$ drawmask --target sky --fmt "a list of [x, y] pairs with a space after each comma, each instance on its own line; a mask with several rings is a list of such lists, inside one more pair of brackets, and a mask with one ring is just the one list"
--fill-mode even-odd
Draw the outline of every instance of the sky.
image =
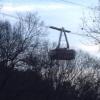
[[[68, 30], [72, 31], [74, 33], [81, 33], [82, 31], [80, 30], [81, 28], [83, 14], [87, 14], [85, 15], [88, 16], [88, 12], [91, 11], [88, 7], [95, 7], [97, 4], [98, 0], [0, 0], [0, 3], [1, 7], [0, 11], [9, 14], [14, 15], [15, 13], [22, 12], [22, 13], [28, 11], [34, 12], [38, 12], [38, 14], [45, 23], [46, 26], [50, 26], [63, 27]], [[72, 47], [76, 48], [80, 48], [89, 52], [92, 54], [98, 53], [99, 51], [99, 46], [94, 46], [84, 45], [85, 42], [85, 44], [88, 43], [83, 41], [86, 41], [86, 38], [80, 37], [82, 36], [73, 35], [69, 33], [68, 34], [68, 39], [71, 46]], [[56, 31], [51, 29], [48, 29], [48, 39], [52, 42], [57, 42], [57, 41], [59, 37], [59, 32]], [[2, 17], [6, 19], [7, 17], [8, 16], [0, 15]]]

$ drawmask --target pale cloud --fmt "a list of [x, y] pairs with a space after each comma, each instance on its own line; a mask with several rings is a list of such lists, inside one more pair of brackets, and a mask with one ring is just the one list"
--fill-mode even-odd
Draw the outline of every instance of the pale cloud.
[[21, 5], [14, 5], [10, 3], [8, 3], [4, 5], [3, 4], [2, 11], [9, 12], [22, 12], [26, 11], [39, 10], [46, 10], [44, 11], [50, 10], [54, 10], [65, 9], [66, 7], [66, 5], [57, 3], [58, 4], [51, 4], [53, 3], [49, 4], [35, 4]]
[[100, 46], [98, 45], [91, 45], [91, 46], [80, 44], [82, 45], [78, 48], [82, 48], [81, 49], [86, 51], [89, 52], [89, 53], [94, 55], [94, 54], [99, 52], [100, 50]]

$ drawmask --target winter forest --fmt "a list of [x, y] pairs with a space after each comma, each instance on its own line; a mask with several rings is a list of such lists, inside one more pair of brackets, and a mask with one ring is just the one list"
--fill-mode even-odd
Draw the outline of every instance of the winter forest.
[[[9, 20], [0, 20], [0, 100], [100, 100], [100, 57], [97, 57], [92, 55], [87, 52], [80, 50], [76, 50], [75, 48], [75, 58], [71, 60], [51, 60], [48, 54], [49, 50], [54, 50], [57, 46], [58, 43], [49, 42], [49, 39], [47, 38], [48, 32], [46, 27], [44, 27], [45, 25], [45, 21], [42, 21], [38, 14], [30, 12], [28, 12], [23, 14], [18, 15], [17, 20], [14, 24]], [[82, 30], [83, 30], [88, 34], [82, 34], [85, 36], [95, 45], [100, 44], [100, 12], [96, 13], [95, 12], [95, 17], [91, 18], [91, 23], [88, 19], [87, 21], [83, 17], [82, 24]], [[98, 8], [93, 8], [96, 9]], [[91, 24], [88, 23], [90, 22]]]

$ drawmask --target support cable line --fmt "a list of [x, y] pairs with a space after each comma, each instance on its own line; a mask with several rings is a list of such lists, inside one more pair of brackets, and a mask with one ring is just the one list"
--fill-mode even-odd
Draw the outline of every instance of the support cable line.
[[0, 15], [7, 16], [18, 20], [18, 17], [14, 16], [13, 15], [1, 12], [0, 11]]
[[[65, 32], [69, 33], [74, 35], [87, 37], [92, 37], [87, 34], [83, 34], [72, 32], [68, 30], [65, 30]], [[17, 20], [18, 20], [20, 19], [16, 16], [13, 16], [13, 15], [1, 12], [0, 13], [1, 15], [6, 16], [13, 18]], [[63, 28], [58, 28], [54, 26], [43, 26], [46, 28], [50, 28], [55, 29], [61, 31], [62, 29]], [[21, 20], [24, 21], [26, 20]]]
[[60, 0], [58, 1], [62, 1], [66, 3], [78, 6], [83, 7], [88, 9], [92, 9], [90, 10], [95, 9], [89, 6], [86, 6], [82, 4], [77, 3], [66, 0]]
[[[74, 35], [75, 35], [87, 37], [92, 37], [90, 35], [86, 34], [75, 33], [68, 30], [63, 29], [65, 30], [63, 31]], [[60, 31], [62, 30], [62, 28], [58, 28], [54, 26], [49, 26], [49, 28], [54, 29]]]

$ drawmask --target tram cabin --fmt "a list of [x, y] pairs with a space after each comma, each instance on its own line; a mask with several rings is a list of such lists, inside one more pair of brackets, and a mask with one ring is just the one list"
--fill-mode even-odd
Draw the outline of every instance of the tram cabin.
[[71, 60], [75, 59], [75, 50], [66, 48], [57, 48], [53, 50], [52, 49], [49, 53], [49, 56], [51, 60]]

